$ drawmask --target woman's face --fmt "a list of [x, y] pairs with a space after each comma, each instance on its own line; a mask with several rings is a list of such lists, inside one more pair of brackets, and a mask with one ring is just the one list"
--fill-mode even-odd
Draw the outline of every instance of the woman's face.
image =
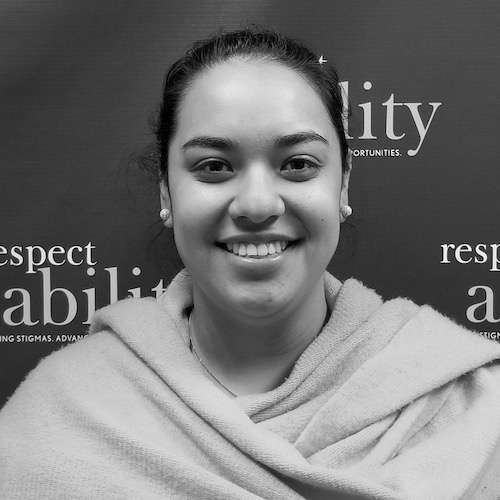
[[207, 301], [214, 308], [255, 317], [300, 308], [319, 293], [323, 296], [323, 273], [334, 253], [339, 237], [340, 209], [347, 201], [347, 175], [343, 180], [339, 142], [323, 103], [309, 83], [294, 71], [277, 63], [236, 61], [218, 65], [205, 71], [194, 80], [180, 106], [178, 128], [169, 146], [168, 187], [162, 186], [162, 206], [170, 208], [177, 249], [193, 280], [195, 298]]

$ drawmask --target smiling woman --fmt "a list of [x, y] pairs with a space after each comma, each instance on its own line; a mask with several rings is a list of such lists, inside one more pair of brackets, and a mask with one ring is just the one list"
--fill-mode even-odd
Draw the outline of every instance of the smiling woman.
[[272, 499], [430, 499], [495, 498], [500, 488], [500, 429], [496, 423], [500, 406], [499, 345], [464, 330], [429, 308], [401, 299], [386, 302], [354, 279], [341, 283], [325, 271], [339, 241], [340, 225], [353, 213], [348, 201], [350, 158], [343, 126], [343, 105], [336, 71], [298, 42], [268, 31], [245, 30], [217, 35], [197, 44], [167, 73], [157, 133], [161, 217], [167, 230], [173, 230], [176, 247], [185, 266], [160, 299], [126, 299], [96, 313], [91, 335], [45, 359], [13, 396], [0, 415], [0, 493], [11, 499], [87, 498]]
[[348, 169], [343, 172], [338, 136], [320, 96], [310, 84], [293, 70], [274, 61], [237, 61], [215, 64], [196, 77], [182, 101], [176, 130], [169, 145], [167, 174], [162, 184], [162, 206], [170, 210], [177, 249], [193, 280], [193, 297], [196, 305], [192, 314], [192, 339], [202, 357], [212, 366], [218, 378], [240, 395], [264, 392], [272, 389], [284, 379], [298, 357], [320, 330], [327, 316], [323, 274], [334, 253], [339, 236], [340, 210], [347, 202]]

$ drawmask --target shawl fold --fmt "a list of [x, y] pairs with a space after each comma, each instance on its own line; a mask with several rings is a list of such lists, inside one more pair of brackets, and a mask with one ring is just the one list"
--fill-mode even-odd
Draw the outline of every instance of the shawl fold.
[[0, 497], [12, 499], [225, 499], [246, 500], [262, 498], [271, 500], [316, 499], [496, 499], [500, 491], [500, 345], [462, 328], [425, 305], [421, 307], [403, 298], [383, 302], [377, 294], [351, 278], [343, 284], [325, 273], [325, 292], [332, 315], [318, 337], [302, 354], [285, 383], [270, 392], [231, 399], [209, 380], [189, 350], [187, 313], [192, 306], [192, 289], [189, 274], [181, 272], [159, 300], [128, 298], [98, 311], [92, 323], [91, 335], [45, 358], [27, 378], [0, 412]]

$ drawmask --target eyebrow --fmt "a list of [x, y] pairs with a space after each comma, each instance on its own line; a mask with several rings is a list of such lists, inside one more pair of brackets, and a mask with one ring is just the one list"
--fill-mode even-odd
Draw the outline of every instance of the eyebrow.
[[[188, 149], [197, 147], [222, 150], [227, 151], [237, 147], [237, 143], [233, 140], [221, 137], [209, 136], [197, 136], [187, 141], [181, 148], [183, 151]], [[315, 132], [311, 131], [303, 131], [278, 137], [274, 140], [274, 144], [278, 147], [283, 148], [290, 147], [296, 145], [310, 142], [319, 141], [327, 145], [329, 144], [327, 139]]]
[[237, 144], [233, 140], [220, 137], [204, 136], [199, 136], [191, 139], [186, 142], [181, 148], [183, 150], [196, 147], [208, 148], [222, 150], [226, 151], [235, 148]]
[[327, 145], [329, 144], [326, 138], [312, 131], [305, 131], [278, 137], [275, 141], [276, 146], [281, 147], [289, 147], [300, 144], [305, 143], [316, 141], [320, 141]]

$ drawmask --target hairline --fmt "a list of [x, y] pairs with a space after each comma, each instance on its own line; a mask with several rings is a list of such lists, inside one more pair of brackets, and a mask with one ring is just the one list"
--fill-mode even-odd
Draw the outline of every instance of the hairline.
[[[288, 64], [283, 60], [270, 54], [266, 54], [258, 53], [238, 54], [233, 54], [220, 60], [202, 64], [194, 74], [187, 80], [185, 85], [181, 92], [174, 118], [175, 122], [175, 131], [172, 137], [177, 131], [179, 123], [179, 114], [185, 98], [196, 82], [207, 71], [218, 66], [235, 62], [241, 61], [249, 63], [254, 62], [261, 62], [279, 65], [292, 71], [296, 74], [311, 87], [319, 99], [326, 114], [337, 139], [340, 144], [340, 139], [335, 124], [334, 124], [327, 105], [319, 89], [319, 86], [303, 71], [292, 64]], [[340, 151], [341, 156], [342, 158], [342, 151]]]

